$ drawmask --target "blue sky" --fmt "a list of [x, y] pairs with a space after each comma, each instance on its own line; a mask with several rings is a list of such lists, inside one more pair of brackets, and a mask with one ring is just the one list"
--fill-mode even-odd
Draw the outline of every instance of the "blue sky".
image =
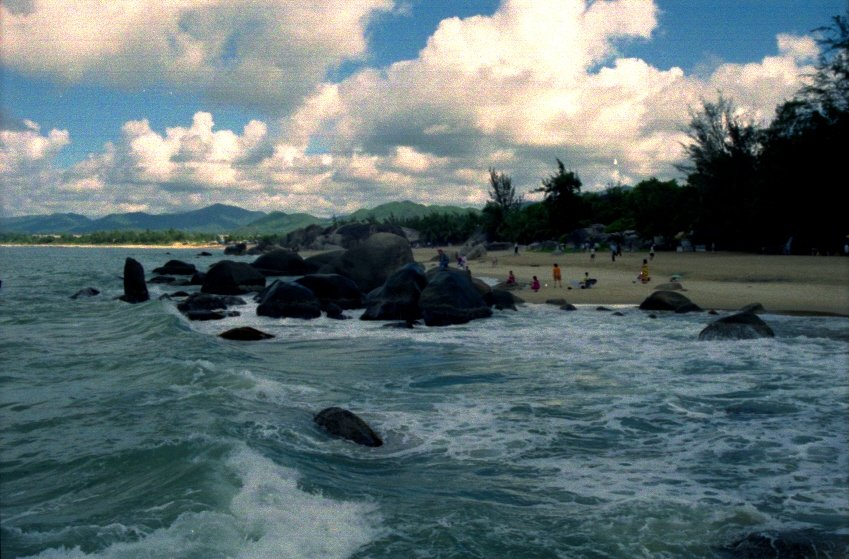
[[809, 32], [846, 13], [846, 0], [551, 0], [459, 1], [328, 0], [318, 8], [298, 0], [202, 2], [165, 8], [162, 2], [81, 3], [70, 0], [12, 0], [4, 2], [0, 152], [3, 216], [70, 211], [91, 215], [137, 210], [155, 213], [192, 209], [221, 201], [259, 210], [337, 214], [393, 200], [480, 206], [486, 201], [487, 169], [492, 166], [509, 174], [520, 189], [531, 190], [553, 169], [556, 156], [581, 175], [586, 190], [657, 177], [674, 178], [689, 109], [721, 90], [754, 120], [767, 121], [776, 105], [799, 88], [817, 53]]

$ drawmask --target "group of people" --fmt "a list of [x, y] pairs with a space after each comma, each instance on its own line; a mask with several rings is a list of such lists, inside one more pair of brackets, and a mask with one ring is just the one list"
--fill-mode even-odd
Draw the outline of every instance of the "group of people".
[[[440, 270], [447, 270], [449, 265], [450, 260], [447, 254], [441, 248], [437, 250], [438, 256], [438, 265]], [[467, 271], [469, 270], [467, 262], [466, 257], [458, 253], [457, 252], [456, 257], [457, 265], [459, 269]]]

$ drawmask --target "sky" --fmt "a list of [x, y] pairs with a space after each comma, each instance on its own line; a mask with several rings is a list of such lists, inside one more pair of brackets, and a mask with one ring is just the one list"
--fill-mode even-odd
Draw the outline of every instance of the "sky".
[[507, 174], [526, 199], [557, 169], [557, 158], [581, 178], [584, 192], [653, 178], [678, 179], [690, 114], [720, 94], [731, 99], [745, 117], [767, 125], [779, 104], [793, 95], [813, 70], [819, 50], [812, 31], [847, 13], [847, 0], [321, 0], [2, 0], [0, 18], [0, 216], [72, 212], [94, 217], [123, 212], [173, 213], [223, 203], [254, 210], [333, 216], [394, 201], [481, 207], [488, 201], [489, 168]]

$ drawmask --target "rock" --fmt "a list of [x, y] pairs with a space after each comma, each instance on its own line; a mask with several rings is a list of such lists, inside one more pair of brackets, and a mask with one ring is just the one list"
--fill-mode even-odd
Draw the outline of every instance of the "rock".
[[439, 326], [455, 324], [463, 324], [475, 319], [490, 317], [492, 312], [483, 297], [474, 286], [468, 273], [462, 271], [449, 269], [435, 272], [429, 278], [429, 282], [422, 292], [419, 303], [426, 326]]
[[69, 298], [73, 299], [77, 299], [83, 297], [92, 297], [100, 294], [100, 291], [94, 288], [90, 287], [85, 288], [78, 291]]
[[597, 311], [608, 312], [612, 310], [612, 309], [602, 306], [598, 306], [595, 310]]
[[320, 270], [325, 266], [334, 262], [340, 258], [345, 252], [344, 250], [331, 250], [311, 256], [305, 259], [305, 261], [316, 268], [316, 270]]
[[261, 290], [266, 284], [266, 277], [250, 265], [245, 263], [223, 260], [213, 265], [209, 270], [204, 278], [201, 289], [202, 293], [209, 293], [225, 295], [238, 295]]
[[545, 301], [546, 304], [553, 305], [562, 306], [567, 304], [567, 301], [563, 298], [552, 298], [554, 299], [549, 299]]
[[766, 312], [766, 310], [761, 303], [752, 303], [745, 306], [740, 309], [739, 312], [751, 312], [755, 314], [764, 313]]
[[239, 327], [222, 332], [219, 336], [225, 339], [241, 341], [256, 341], [274, 338], [275, 336], [250, 327]]
[[656, 291], [685, 291], [681, 283], [677, 282], [669, 282], [658, 284], [655, 288]]
[[658, 311], [669, 310], [677, 312], [683, 312], [702, 311], [699, 307], [691, 302], [688, 298], [680, 293], [673, 291], [655, 291], [640, 304], [639, 308], [642, 310]]
[[316, 272], [319, 268], [313, 264], [307, 263], [298, 253], [285, 249], [278, 248], [262, 255], [257, 258], [251, 265], [262, 273], [267, 276], [299, 276]]
[[366, 422], [350, 411], [337, 407], [330, 407], [319, 412], [314, 418], [315, 423], [322, 427], [329, 433], [352, 441], [359, 444], [371, 447], [379, 447], [383, 445], [383, 441]]
[[128, 257], [125, 260], [123, 281], [124, 285], [124, 295], [120, 296], [119, 299], [126, 302], [135, 304], [149, 300], [149, 293], [146, 286], [144, 270], [142, 265], [137, 261], [132, 258]]
[[474, 260], [482, 258], [488, 253], [484, 244], [480, 243], [472, 246], [464, 246], [460, 253], [469, 261]]
[[415, 262], [409, 242], [405, 238], [389, 233], [376, 233], [358, 245], [346, 251], [338, 258], [322, 267], [319, 271], [323, 273], [337, 273], [350, 278], [355, 282], [363, 293], [367, 293], [382, 285], [392, 273], [402, 266]]
[[567, 302], [567, 304], [560, 307], [560, 310], [569, 311], [575, 311], [578, 309], [572, 304], [568, 304]]
[[164, 275], [184, 275], [193, 276], [197, 271], [195, 265], [178, 260], [169, 260], [166, 264], [161, 267], [153, 269], [153, 273]]
[[497, 309], [498, 310], [510, 309], [516, 311], [516, 297], [510, 292], [505, 290], [493, 289], [491, 291], [483, 296], [484, 300], [488, 305]]
[[700, 332], [698, 340], [730, 340], [753, 339], [768, 337], [774, 337], [774, 332], [765, 322], [752, 312], [743, 312], [721, 318], [710, 324]]
[[247, 243], [237, 243], [235, 244], [226, 246], [224, 250], [224, 255], [244, 255], [247, 251]]
[[366, 310], [361, 316], [361, 320], [399, 320], [410, 321], [419, 319], [422, 315], [419, 305], [422, 290], [426, 287], [428, 280], [421, 266], [415, 262], [403, 266], [391, 275], [381, 287], [368, 294], [365, 300]]
[[349, 319], [350, 317], [343, 314], [343, 309], [339, 306], [331, 302], [326, 304], [322, 303], [322, 308], [326, 314], [326, 317], [330, 319], [341, 320]]
[[148, 283], [163, 284], [170, 284], [175, 282], [176, 278], [172, 276], [167, 276], [157, 275], [150, 279]]
[[312, 291], [301, 285], [294, 283], [277, 280], [263, 292], [257, 308], [257, 315], [275, 318], [282, 318], [287, 317], [309, 319], [321, 317], [321, 308], [319, 300]]
[[415, 325], [421, 324], [417, 321], [405, 321], [403, 322], [390, 322], [382, 325], [382, 328], [393, 329], [413, 329]]
[[356, 283], [349, 278], [338, 274], [311, 274], [295, 280], [295, 282], [309, 289], [319, 300], [323, 309], [327, 311], [327, 305], [332, 303], [343, 309], [353, 309], [362, 307], [362, 301], [363, 295]]
[[230, 316], [239, 316], [239, 312], [233, 311], [227, 312], [207, 310], [195, 310], [184, 313], [189, 320], [196, 321], [201, 321], [220, 320]]
[[202, 257], [212, 256], [213, 255], [209, 252], [207, 251], [203, 251], [199, 253], [198, 252], [197, 256]]
[[239, 297], [231, 296], [224, 296], [202, 293], [196, 293], [191, 295], [184, 301], [177, 305], [177, 309], [181, 312], [186, 313], [196, 311], [200, 311], [225, 309], [233, 305], [242, 305], [247, 304], [245, 300]]

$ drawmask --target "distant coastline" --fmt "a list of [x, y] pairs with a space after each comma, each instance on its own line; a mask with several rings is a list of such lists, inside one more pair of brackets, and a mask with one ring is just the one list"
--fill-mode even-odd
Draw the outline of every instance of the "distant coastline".
[[0, 247], [5, 247], [9, 248], [13, 247], [74, 248], [105, 248], [128, 249], [208, 249], [223, 250], [223, 245], [210, 243], [192, 244], [177, 243], [165, 244], [110, 244], [106, 243], [100, 244], [82, 243], [78, 244], [66, 243], [0, 243]]

